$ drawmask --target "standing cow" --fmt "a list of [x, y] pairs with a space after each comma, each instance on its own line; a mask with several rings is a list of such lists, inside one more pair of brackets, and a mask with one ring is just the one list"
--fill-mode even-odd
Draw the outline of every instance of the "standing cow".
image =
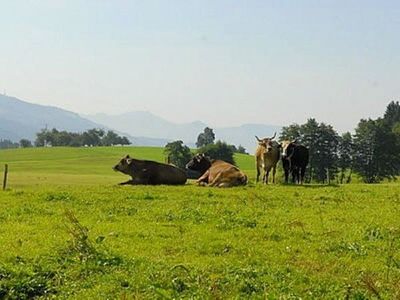
[[190, 160], [186, 166], [186, 168], [192, 170], [200, 172], [202, 175], [197, 181], [198, 184], [218, 187], [229, 187], [243, 185], [247, 185], [247, 176], [240, 170], [235, 166], [231, 164], [221, 160], [214, 160], [210, 159], [203, 154], [198, 154]]
[[140, 160], [132, 158], [128, 155], [126, 157], [122, 158], [118, 164], [113, 167], [114, 171], [119, 171], [123, 173], [132, 177], [132, 179], [119, 184], [122, 185], [130, 184], [134, 185], [138, 184], [147, 185], [159, 185], [163, 184], [170, 185], [175, 185], [184, 184], [187, 180], [186, 173], [182, 170], [174, 166], [147, 160]]
[[309, 149], [302, 145], [297, 144], [296, 140], [292, 141], [285, 140], [281, 143], [282, 155], [282, 163], [285, 175], [285, 183], [288, 183], [289, 174], [291, 174], [293, 183], [303, 184], [306, 168], [309, 162]]
[[257, 183], [262, 170], [264, 171], [263, 178], [263, 183], [268, 184], [269, 178], [269, 174], [272, 168], [272, 180], [274, 184], [275, 182], [276, 166], [279, 160], [280, 156], [280, 151], [279, 149], [280, 145], [275, 141], [272, 140], [276, 137], [276, 132], [273, 137], [269, 138], [260, 139], [256, 136], [258, 142], [258, 146], [255, 154], [256, 164], [256, 172], [257, 170], [256, 179]]

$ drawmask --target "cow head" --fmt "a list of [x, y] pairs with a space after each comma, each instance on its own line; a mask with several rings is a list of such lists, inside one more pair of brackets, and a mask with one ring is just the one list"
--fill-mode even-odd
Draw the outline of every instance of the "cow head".
[[115, 171], [119, 171], [125, 174], [129, 174], [129, 170], [131, 169], [132, 161], [132, 157], [131, 159], [129, 155], [126, 155], [126, 157], [122, 158], [118, 164], [113, 167], [114, 172]]
[[293, 154], [296, 142], [298, 141], [294, 140], [292, 141], [286, 140], [284, 140], [280, 145], [282, 153], [282, 158], [285, 159], [290, 159]]
[[276, 131], [273, 136], [269, 138], [265, 138], [261, 139], [257, 137], [259, 136], [255, 136], [257, 140], [259, 146], [263, 147], [264, 149], [264, 154], [266, 154], [272, 151], [274, 147], [275, 143], [273, 140], [275, 138], [276, 134]]
[[193, 157], [186, 165], [186, 168], [191, 170], [198, 171], [202, 173], [203, 173], [209, 169], [211, 165], [210, 159], [208, 157], [207, 158], [203, 152], [202, 154], [198, 154]]

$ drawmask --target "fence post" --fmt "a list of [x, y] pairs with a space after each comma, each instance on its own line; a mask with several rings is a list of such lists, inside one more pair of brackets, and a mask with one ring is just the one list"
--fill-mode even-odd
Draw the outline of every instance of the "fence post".
[[3, 185], [3, 191], [6, 189], [7, 183], [8, 167], [8, 164], [5, 164], [4, 174]]

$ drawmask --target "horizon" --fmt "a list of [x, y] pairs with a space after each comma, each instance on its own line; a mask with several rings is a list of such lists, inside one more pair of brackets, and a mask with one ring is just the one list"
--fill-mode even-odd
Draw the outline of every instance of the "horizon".
[[[238, 128], [245, 126], [253, 126], [264, 125], [272, 127], [282, 127], [291, 125], [296, 124], [301, 125], [302, 123], [279, 124], [261, 123], [237, 123], [230, 126], [212, 126], [204, 121], [202, 120], [195, 120], [184, 122], [177, 122], [174, 120], [170, 120], [154, 113], [150, 111], [141, 110], [135, 111], [131, 111], [120, 113], [113, 113], [109, 114], [102, 112], [91, 114], [84, 114], [74, 111], [66, 109], [65, 108], [52, 105], [48, 105], [37, 103], [32, 102], [28, 100], [22, 99], [15, 96], [2, 93], [0, 93], [0, 96], [4, 96], [9, 98], [13, 98], [26, 103], [35, 105], [39, 105], [45, 107], [49, 107], [62, 110], [79, 115], [82, 118], [92, 121], [91, 117], [103, 115], [109, 117], [116, 117], [124, 115], [128, 115], [134, 113], [146, 113], [163, 120], [176, 125], [180, 125], [200, 123], [213, 129], [217, 129]], [[340, 134], [347, 132], [354, 133], [354, 128], [353, 130], [345, 131], [341, 132], [331, 124], [329, 124], [323, 121], [315, 118], [318, 122], [327, 124], [328, 125], [332, 125], [335, 130]], [[305, 119], [304, 123], [309, 119], [313, 117]], [[355, 127], [361, 119], [353, 126]], [[278, 136], [281, 133], [277, 132]], [[103, 126], [105, 124], [98, 124]], [[364, 119], [369, 119], [367, 118], [361, 118]]]
[[175, 1], [167, 3], [163, 1], [134, 2], [116, 1], [112, 3], [76, 0], [72, 1], [43, 1], [39, 3], [16, 1], [1, 4], [2, 10], [7, 12], [0, 21], [0, 32], [5, 42], [1, 50], [0, 91], [32, 103], [62, 108], [85, 116], [98, 113], [119, 114], [129, 111], [147, 111], [168, 121], [180, 124], [199, 120], [212, 127], [231, 127], [240, 124], [265, 124], [283, 126], [294, 123], [303, 124], [309, 117], [331, 125], [339, 132], [353, 131], [359, 120], [381, 116], [389, 102], [399, 100], [400, 90], [397, 80], [400, 76], [400, 42], [396, 35], [400, 30], [400, 3], [393, 1], [376, 2], [339, 1], [335, 2], [301, 1], [289, 4], [274, 1], [218, 2]]

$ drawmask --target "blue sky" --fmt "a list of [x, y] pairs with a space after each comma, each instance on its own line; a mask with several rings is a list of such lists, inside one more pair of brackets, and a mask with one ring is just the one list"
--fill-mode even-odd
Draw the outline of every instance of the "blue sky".
[[0, 1], [0, 91], [37, 103], [57, 106], [81, 113], [118, 113], [137, 110], [148, 110], [169, 120], [180, 122], [202, 120], [213, 126], [228, 126], [246, 123], [265, 123], [281, 125], [305, 121], [309, 116], [333, 124], [339, 131], [352, 130], [361, 117], [376, 117], [382, 114], [387, 102], [400, 99], [400, 2], [396, 1], [208, 1], [150, 1], [55, 0], [21, 1]]

